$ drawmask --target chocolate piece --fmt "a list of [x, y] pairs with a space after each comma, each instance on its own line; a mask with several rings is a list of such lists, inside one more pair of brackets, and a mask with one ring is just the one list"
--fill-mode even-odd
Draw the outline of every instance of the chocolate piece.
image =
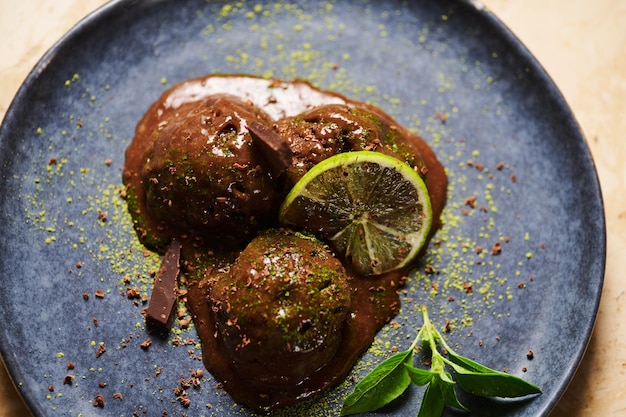
[[273, 176], [277, 179], [292, 163], [292, 152], [286, 141], [276, 132], [273, 129], [253, 120], [248, 127], [250, 133], [255, 145], [259, 147], [263, 156], [268, 163]]
[[172, 322], [173, 310], [177, 297], [177, 291], [178, 285], [177, 280], [180, 268], [180, 242], [173, 239], [165, 254], [159, 270], [155, 278], [152, 292], [146, 314], [146, 322], [148, 326], [159, 334], [168, 334]]

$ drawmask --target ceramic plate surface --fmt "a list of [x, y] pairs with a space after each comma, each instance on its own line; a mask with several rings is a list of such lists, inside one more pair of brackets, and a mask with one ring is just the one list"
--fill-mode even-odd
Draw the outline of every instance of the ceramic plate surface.
[[[148, 337], [141, 312], [143, 300], [126, 296], [127, 286], [149, 296], [152, 272], [159, 264], [158, 256], [144, 252], [133, 231], [120, 190], [124, 152], [144, 111], [164, 90], [179, 81], [211, 73], [245, 73], [284, 79], [301, 78], [356, 99], [371, 101], [426, 139], [444, 164], [450, 177], [449, 201], [444, 214], [444, 223], [402, 293], [402, 312], [379, 336], [351, 373], [358, 378], [390, 354], [393, 348], [406, 349], [422, 322], [416, 308], [427, 304], [433, 321], [442, 327], [447, 318], [452, 328], [447, 337], [459, 353], [531, 381], [543, 388], [544, 395], [513, 402], [460, 396], [475, 416], [547, 416], [573, 375], [590, 337], [601, 293], [605, 258], [605, 223], [598, 180], [585, 140], [560, 93], [528, 51], [492, 14], [473, 1], [283, 1], [278, 2], [160, 1], [115, 1], [83, 20], [45, 55], [19, 91], [0, 130], [0, 280], [0, 349], [8, 368], [31, 409], [37, 416], [142, 415], [250, 415], [249, 411], [234, 404], [209, 374], [197, 388], [188, 388], [189, 407], [184, 409], [173, 390], [202, 365], [196, 332], [177, 321], [169, 340], [153, 338], [149, 349], [139, 347]], [[334, 416], [354, 383], [347, 380], [318, 400], [305, 404], [306, 414]], [[412, 386], [403, 397], [376, 415], [415, 416], [423, 390]], [[106, 401], [103, 409], [91, 405], [98, 394]], [[301, 408], [286, 410], [283, 415], [304, 415]], [[500, 254], [491, 254], [496, 241], [503, 245]]]

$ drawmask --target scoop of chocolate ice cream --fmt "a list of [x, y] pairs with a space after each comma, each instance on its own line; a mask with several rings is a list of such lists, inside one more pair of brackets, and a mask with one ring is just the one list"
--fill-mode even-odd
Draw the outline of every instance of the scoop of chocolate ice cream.
[[323, 243], [312, 236], [285, 230], [270, 230], [255, 238], [243, 251], [229, 269], [215, 278], [210, 297], [216, 317], [217, 333], [238, 372], [260, 383], [282, 385], [297, 383], [323, 366], [334, 356], [341, 340], [343, 326], [350, 307], [350, 289], [344, 268]]
[[128, 150], [124, 178], [130, 193], [134, 194], [135, 210], [131, 212], [145, 238], [143, 242], [149, 245], [154, 237], [164, 240], [185, 236], [204, 239], [220, 246], [244, 246], [256, 231], [273, 225], [280, 199], [276, 184], [264, 160], [252, 142], [248, 126], [253, 121], [270, 125], [270, 118], [262, 110], [233, 96], [217, 93], [197, 101], [186, 102], [176, 108], [154, 106], [139, 124], [136, 137]]

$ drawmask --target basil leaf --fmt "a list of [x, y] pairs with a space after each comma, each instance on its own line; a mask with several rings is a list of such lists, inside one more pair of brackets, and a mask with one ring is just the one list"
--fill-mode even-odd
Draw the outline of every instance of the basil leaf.
[[379, 365], [357, 384], [353, 392], [346, 398], [342, 407], [340, 415], [342, 416], [373, 411], [384, 406], [401, 395], [411, 383], [411, 379], [406, 369], [405, 364], [410, 364], [414, 352], [413, 347], [406, 351], [395, 354], [387, 359]]
[[455, 385], [449, 373], [445, 372], [444, 374], [446, 378], [441, 377], [441, 381], [437, 383], [441, 391], [444, 403], [449, 406], [465, 411], [469, 411], [464, 405], [460, 403], [456, 394], [454, 387]]
[[477, 372], [463, 368], [463, 367], [455, 364], [451, 364], [456, 374], [456, 380], [460, 387], [466, 391], [475, 395], [481, 396], [498, 397], [505, 397], [509, 398], [516, 397], [520, 397], [532, 394], [539, 394], [542, 392], [540, 388], [516, 376], [493, 370], [489, 371]]
[[404, 364], [407, 370], [410, 378], [413, 383], [419, 386], [424, 386], [431, 382], [431, 381], [436, 374], [430, 371], [423, 369], [419, 368], [415, 368], [415, 367], [409, 364]]
[[[441, 417], [443, 410], [444, 406], [444, 402], [441, 390], [436, 385], [431, 384], [427, 385], [417, 417]], [[433, 381], [436, 379], [434, 377]]]

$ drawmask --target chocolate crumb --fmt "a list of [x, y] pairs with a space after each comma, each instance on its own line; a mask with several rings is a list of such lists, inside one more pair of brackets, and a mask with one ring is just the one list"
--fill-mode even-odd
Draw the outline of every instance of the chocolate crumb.
[[447, 317], [445, 320], [445, 324], [443, 329], [445, 333], [450, 333], [451, 330], [450, 321]]
[[530, 360], [534, 359], [534, 352], [531, 350], [529, 350], [526, 355], [528, 360]]
[[104, 345], [100, 344], [97, 349], [96, 351], [96, 355], [97, 359], [99, 357], [106, 352], [106, 347]]
[[66, 385], [72, 385], [73, 379], [74, 381], [74, 376], [70, 374], [68, 374], [64, 377], [63, 382], [63, 384]]
[[140, 344], [140, 347], [145, 350], [149, 348], [151, 344], [151, 339], [149, 338], [148, 337], [145, 341]]
[[492, 255], [498, 255], [500, 254], [502, 250], [502, 245], [499, 241], [495, 243], [494, 244], [492, 248]]
[[474, 195], [468, 196], [470, 197], [465, 198], [464, 204], [471, 207], [471, 208], [475, 208], [476, 206], [476, 196]]
[[92, 403], [94, 407], [98, 407], [103, 408], [105, 403], [104, 397], [101, 395], [99, 394], [95, 396], [93, 403]]

